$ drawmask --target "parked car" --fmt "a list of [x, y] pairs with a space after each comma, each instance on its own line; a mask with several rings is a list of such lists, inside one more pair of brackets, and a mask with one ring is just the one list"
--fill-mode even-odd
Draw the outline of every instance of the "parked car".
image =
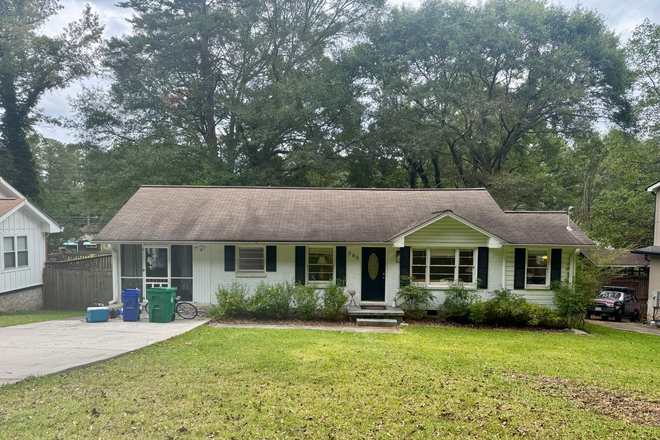
[[592, 306], [587, 307], [586, 316], [589, 320], [592, 315], [599, 316], [604, 320], [608, 319], [612, 316], [616, 321], [620, 321], [624, 317], [630, 318], [631, 321], [636, 322], [640, 320], [640, 305], [635, 294], [635, 290], [631, 288], [625, 287], [605, 286], [601, 292], [596, 297]]

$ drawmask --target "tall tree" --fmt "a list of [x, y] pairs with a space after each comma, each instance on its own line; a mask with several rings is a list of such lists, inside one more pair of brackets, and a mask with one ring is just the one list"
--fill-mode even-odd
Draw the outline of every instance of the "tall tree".
[[[459, 177], [458, 186], [488, 186], [493, 175], [508, 171], [506, 163], [512, 153], [534, 143], [534, 138], [548, 134], [572, 136], [590, 129], [597, 120], [605, 118], [621, 124], [631, 123], [630, 106], [625, 96], [632, 80], [620, 42], [597, 14], [580, 8], [569, 11], [541, 0], [491, 0], [475, 6], [460, 2], [428, 0], [419, 9], [397, 8], [371, 28], [368, 42], [357, 49], [357, 55], [363, 62], [363, 70], [373, 83], [373, 130], [383, 130], [394, 120], [400, 120], [399, 127], [434, 133], [427, 139], [435, 144], [433, 148], [411, 140], [403, 153], [409, 162], [426, 155], [425, 166], [436, 168], [436, 161], [451, 161]], [[422, 166], [412, 170], [419, 174]], [[381, 141], [387, 145], [389, 138]]]
[[0, 169], [9, 174], [4, 176], [21, 192], [28, 197], [37, 198], [39, 194], [38, 174], [27, 138], [35, 109], [44, 93], [51, 90], [65, 88], [75, 80], [89, 75], [95, 63], [94, 50], [101, 38], [102, 28], [99, 24], [97, 15], [93, 14], [88, 5], [83, 12], [83, 18], [69, 24], [58, 37], [49, 37], [43, 33], [43, 25], [50, 17], [54, 16], [61, 7], [56, 0], [3, 0], [0, 4], [0, 140], [5, 150], [0, 156], [6, 163]]
[[660, 133], [660, 25], [653, 23], [646, 19], [643, 23], [635, 28], [627, 47], [631, 65], [636, 75], [635, 85], [640, 93], [638, 105], [649, 133]]
[[101, 105], [96, 98], [81, 99], [77, 106], [84, 124], [78, 132], [90, 134], [89, 140], [107, 149], [114, 145], [130, 143], [137, 149], [148, 138], [170, 140], [181, 145], [202, 145], [205, 151], [208, 183], [297, 184], [307, 172], [322, 173], [338, 158], [343, 143], [353, 138], [359, 129], [361, 106], [352, 92], [348, 78], [338, 66], [340, 48], [356, 36], [365, 23], [383, 4], [383, 0], [260, 0], [247, 2], [239, 0], [167, 0], [153, 1], [129, 0], [119, 5], [134, 10], [132, 34], [109, 42], [104, 64], [113, 77], [112, 89]]

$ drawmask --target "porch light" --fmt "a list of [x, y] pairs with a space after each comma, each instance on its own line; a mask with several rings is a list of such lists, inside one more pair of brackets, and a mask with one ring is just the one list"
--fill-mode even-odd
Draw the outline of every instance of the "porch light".
[[396, 262], [399, 263], [400, 263], [401, 253], [401, 251], [399, 250], [397, 251], [396, 252]]

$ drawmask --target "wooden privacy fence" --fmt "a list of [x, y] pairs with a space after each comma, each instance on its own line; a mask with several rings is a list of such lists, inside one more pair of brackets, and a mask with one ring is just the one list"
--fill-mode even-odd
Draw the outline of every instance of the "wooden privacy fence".
[[61, 310], [84, 310], [88, 307], [94, 306], [95, 299], [107, 304], [112, 298], [112, 265], [111, 254], [67, 261], [46, 263], [43, 275], [43, 305], [44, 309]]

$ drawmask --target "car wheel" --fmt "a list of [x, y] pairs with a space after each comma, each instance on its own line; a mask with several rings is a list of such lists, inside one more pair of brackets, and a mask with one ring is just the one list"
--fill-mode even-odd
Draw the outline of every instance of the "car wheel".
[[631, 320], [633, 322], [639, 322], [640, 320], [640, 318], [639, 311], [635, 310], [633, 314]]
[[620, 323], [622, 318], [623, 312], [620, 308], [616, 313], [615, 317], [615, 321]]
[[590, 313], [586, 313], [586, 319], [590, 319], [592, 318], [592, 314]]
[[601, 318], [603, 321], [607, 321], [609, 318], [609, 316], [605, 314], [603, 314], [602, 313]]

